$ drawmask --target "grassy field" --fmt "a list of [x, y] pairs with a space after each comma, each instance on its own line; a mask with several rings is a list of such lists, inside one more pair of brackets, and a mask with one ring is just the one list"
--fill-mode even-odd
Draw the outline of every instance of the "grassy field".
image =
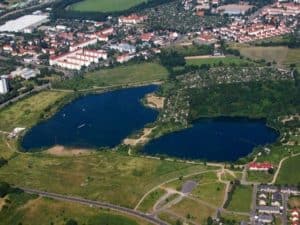
[[62, 82], [55, 83], [54, 86], [58, 88], [73, 89], [78, 89], [76, 90], [95, 88], [99, 87], [120, 86], [124, 86], [132, 84], [144, 83], [162, 80], [166, 79], [168, 75], [168, 71], [163, 67], [157, 63], [141, 63], [139, 64], [132, 64], [124, 66], [120, 66], [110, 69], [104, 69], [86, 74], [84, 78], [80, 78], [72, 79]]
[[238, 222], [234, 224], [240, 224], [240, 222], [245, 221], [249, 221], [249, 217], [247, 216], [245, 216], [234, 214], [230, 212], [223, 212], [220, 214], [222, 215], [220, 216], [226, 220], [228, 220]]
[[192, 221], [198, 224], [206, 224], [207, 219], [209, 216], [213, 216], [215, 213], [215, 209], [213, 209], [202, 204], [201, 203], [191, 199], [183, 199], [182, 201], [175, 205], [170, 208], [170, 212], [171, 211], [177, 215]]
[[292, 196], [294, 197], [290, 197], [288, 202], [289, 208], [300, 208], [300, 197], [298, 196]]
[[193, 196], [211, 204], [215, 205], [217, 207], [221, 207], [223, 202], [225, 191], [225, 184], [217, 182], [213, 182], [211, 183], [201, 184], [196, 187], [193, 191], [192, 194]]
[[232, 211], [243, 212], [249, 212], [251, 207], [252, 193], [252, 187], [250, 186], [244, 186], [238, 185], [240, 186], [237, 186], [233, 194], [232, 199], [229, 204], [228, 209]]
[[143, 2], [146, 2], [146, 0], [84, 0], [69, 6], [69, 10], [85, 12], [113, 12], [125, 10], [137, 5]]
[[300, 169], [300, 156], [296, 156], [285, 161], [283, 164], [277, 179], [276, 183], [281, 184], [293, 184], [295, 185], [300, 183], [300, 173], [295, 171], [299, 171]]
[[255, 182], [264, 183], [271, 182], [273, 178], [273, 175], [268, 173], [269, 172], [262, 172], [248, 171], [247, 176], [247, 181], [251, 182]]
[[200, 171], [207, 168], [201, 165], [191, 165], [183, 163], [173, 162], [143, 158], [124, 156], [117, 152], [111, 152], [110, 151], [96, 153], [89, 155], [74, 157], [60, 157], [47, 155], [42, 153], [30, 154], [20, 154], [10, 160], [8, 164], [0, 169], [0, 179], [19, 186], [29, 187], [64, 194], [79, 196], [95, 200], [102, 200], [130, 207], [134, 207], [143, 195], [146, 192], [155, 186], [171, 178], [176, 178], [183, 175]]
[[161, 197], [166, 193], [166, 191], [162, 189], [158, 189], [152, 192], [147, 196], [139, 207], [138, 209], [144, 212], [152, 212], [152, 208], [154, 205], [159, 199]]
[[245, 59], [241, 59], [237, 57], [229, 56], [228, 57], [220, 58], [214, 58], [200, 59], [187, 59], [186, 61], [188, 65], [195, 65], [200, 66], [204, 64], [215, 65], [221, 65], [219, 64], [228, 65], [233, 65], [231, 64], [242, 65], [248, 63], [253, 63]]
[[65, 202], [44, 198], [34, 196], [22, 193], [17, 194], [10, 194], [8, 197], [9, 202], [0, 212], [0, 224], [3, 225], [11, 224], [9, 225], [28, 224], [32, 225], [55, 224], [64, 225], [70, 218], [78, 222], [78, 224], [94, 225], [99, 224], [122, 225], [135, 225], [140, 224], [147, 225], [148, 223], [139, 219], [118, 214], [114, 212], [90, 207], [74, 203]]
[[276, 61], [278, 65], [288, 67], [292, 64], [296, 64], [297, 68], [300, 69], [300, 48], [296, 49], [290, 49], [287, 47], [281, 46], [277, 46], [279, 47], [242, 47], [238, 48], [243, 56], [253, 59], [264, 59], [269, 62], [271, 62]]
[[[44, 91], [24, 99], [10, 106], [0, 110], [0, 130], [2, 131], [11, 132], [14, 128], [19, 127], [23, 127], [27, 129], [31, 127], [35, 124], [40, 120], [55, 112], [60, 105], [59, 103], [64, 99], [67, 99], [69, 97], [66, 93], [60, 92]], [[0, 156], [7, 158], [11, 156], [11, 154], [17, 150], [17, 143], [15, 139], [8, 139], [5, 134], [0, 134]]]

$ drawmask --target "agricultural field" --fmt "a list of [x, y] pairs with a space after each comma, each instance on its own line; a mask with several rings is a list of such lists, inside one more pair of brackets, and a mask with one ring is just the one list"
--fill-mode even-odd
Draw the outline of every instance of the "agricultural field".
[[228, 208], [228, 210], [240, 212], [249, 212], [251, 207], [252, 197], [252, 187], [250, 186], [246, 186], [238, 185], [234, 191], [230, 202]]
[[71, 10], [75, 11], [88, 12], [113, 12], [122, 11], [128, 9], [146, 1], [147, 0], [84, 0], [77, 3], [70, 5], [68, 9]]
[[43, 153], [27, 154], [19, 154], [9, 161], [9, 163], [1, 168], [0, 173], [0, 180], [20, 186], [34, 188], [56, 193], [78, 196], [94, 200], [101, 200], [124, 206], [133, 208], [145, 193], [155, 186], [172, 178], [177, 178], [184, 175], [201, 171], [207, 168], [202, 165], [193, 165], [182, 163], [128, 156], [124, 156], [117, 152], [106, 151], [108, 152], [98, 152], [74, 157], [54, 156]]
[[125, 66], [120, 66], [110, 69], [104, 69], [86, 74], [83, 78], [79, 77], [61, 82], [54, 83], [54, 87], [58, 88], [67, 89], [76, 89], [78, 90], [87, 89], [116, 86], [124, 86], [133, 84], [146, 83], [163, 80], [168, 77], [168, 71], [162, 66], [157, 63], [142, 63], [138, 64], [132, 64]]
[[93, 208], [74, 203], [64, 202], [22, 193], [12, 193], [5, 197], [6, 204], [0, 209], [0, 225], [11, 224], [11, 225], [24, 224], [36, 225], [45, 224], [64, 224], [71, 219], [76, 221], [80, 224], [93, 225], [99, 224], [122, 225], [136, 225], [138, 224], [147, 225], [148, 223], [142, 220], [132, 217], [125, 216], [114, 212], [101, 209]]
[[296, 185], [300, 183], [300, 173], [294, 171], [299, 171], [300, 169], [300, 156], [296, 156], [287, 160], [283, 163], [277, 179], [276, 183], [284, 185], [285, 184], [291, 184]]

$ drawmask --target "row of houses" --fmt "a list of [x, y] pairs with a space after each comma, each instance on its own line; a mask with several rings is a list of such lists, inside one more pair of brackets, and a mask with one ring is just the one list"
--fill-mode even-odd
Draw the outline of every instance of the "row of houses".
[[68, 69], [75, 70], [79, 70], [84, 66], [88, 67], [91, 63], [98, 63], [100, 58], [106, 60], [108, 56], [106, 51], [100, 50], [89, 50], [81, 48], [75, 50], [58, 56], [54, 56], [50, 58], [49, 63], [52, 66], [59, 66]]
[[218, 28], [213, 29], [214, 36], [215, 35], [220, 36], [224, 39], [226, 39], [236, 41], [242, 43], [265, 39], [268, 38], [278, 36], [292, 32], [292, 28], [286, 26], [283, 22], [278, 26], [273, 25], [269, 24], [264, 24], [260, 22], [253, 23], [249, 24], [245, 24], [244, 22], [235, 22], [230, 25], [231, 26], [226, 27]]
[[295, 3], [291, 2], [285, 3], [278, 2], [270, 6], [266, 7], [262, 10], [261, 15], [265, 16], [266, 15], [275, 15], [292, 16], [296, 16], [300, 14], [300, 4]]

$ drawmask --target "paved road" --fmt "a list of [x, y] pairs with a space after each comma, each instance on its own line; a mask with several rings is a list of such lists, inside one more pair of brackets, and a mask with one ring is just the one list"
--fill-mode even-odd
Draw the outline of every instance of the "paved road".
[[129, 215], [141, 218], [142, 219], [146, 220], [153, 224], [158, 225], [167, 225], [169, 224], [165, 222], [150, 215], [135, 210], [120, 206], [98, 201], [89, 200], [81, 198], [68, 196], [54, 193], [46, 192], [34, 189], [26, 188], [19, 188], [21, 189], [25, 192], [31, 194], [36, 194], [41, 196], [50, 198], [58, 200], [67, 201], [77, 203], [94, 207], [110, 209], [116, 211]]

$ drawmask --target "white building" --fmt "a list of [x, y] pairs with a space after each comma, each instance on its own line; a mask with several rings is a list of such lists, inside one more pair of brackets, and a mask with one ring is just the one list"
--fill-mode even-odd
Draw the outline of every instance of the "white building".
[[53, 57], [50, 58], [49, 63], [51, 66], [55, 66], [54, 65], [68, 69], [75, 70], [79, 70], [84, 66], [88, 67], [91, 63], [99, 63], [99, 59], [103, 59], [106, 60], [108, 56], [106, 51], [100, 50], [96, 50], [78, 49], [78, 50], [64, 54], [59, 56]]
[[5, 78], [1, 78], [0, 81], [0, 94], [4, 94], [8, 93], [8, 86], [7, 82]]
[[46, 14], [42, 15], [26, 15], [18, 18], [14, 20], [7, 21], [4, 25], [0, 26], [0, 32], [28, 32], [33, 29], [42, 24], [48, 21], [48, 15]]
[[18, 77], [22, 77], [24, 79], [28, 80], [28, 79], [36, 77], [39, 73], [40, 75], [40, 71], [36, 69], [36, 70], [28, 68], [22, 68], [20, 67], [18, 68], [14, 71], [10, 73], [10, 77], [13, 78]]

